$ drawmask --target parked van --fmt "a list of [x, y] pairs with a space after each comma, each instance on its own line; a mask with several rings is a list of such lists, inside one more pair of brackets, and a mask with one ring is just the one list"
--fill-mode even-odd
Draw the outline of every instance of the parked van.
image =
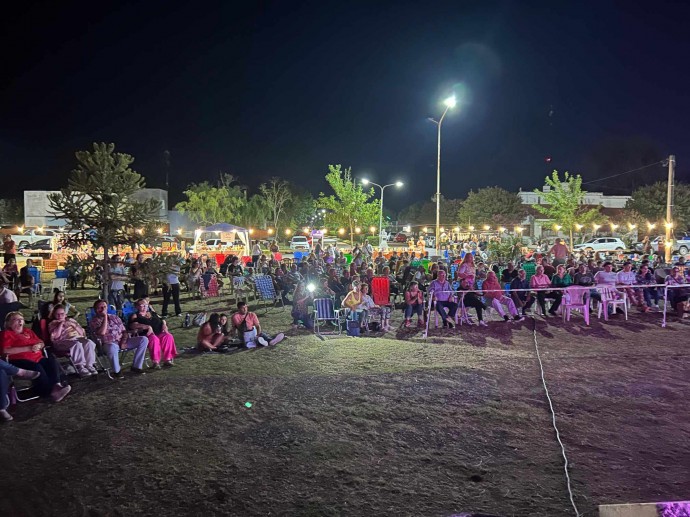
[[310, 251], [310, 245], [308, 240], [306, 236], [293, 236], [290, 243], [290, 248], [293, 250], [301, 250]]

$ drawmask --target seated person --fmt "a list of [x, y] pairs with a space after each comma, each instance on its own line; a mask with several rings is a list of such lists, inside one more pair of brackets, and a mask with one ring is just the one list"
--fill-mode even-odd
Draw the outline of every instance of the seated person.
[[544, 267], [540, 264], [536, 269], [536, 273], [530, 278], [530, 288], [537, 290], [537, 301], [542, 310], [543, 317], [547, 317], [547, 312], [545, 305], [546, 297], [555, 300], [548, 312], [551, 316], [555, 316], [562, 299], [562, 291], [549, 291], [548, 289], [552, 287], [551, 281], [548, 276], [544, 273]]
[[[308, 305], [311, 300], [311, 296], [308, 290], [307, 290], [305, 282], [301, 281], [297, 285], [294, 292], [292, 306], [291, 315], [293, 319], [292, 325], [293, 329], [297, 329], [299, 325], [300, 320], [308, 330], [313, 328], [313, 321], [308, 312]], [[326, 284], [325, 288], [330, 290]], [[322, 280], [326, 283], [326, 278]]]
[[32, 292], [33, 287], [35, 283], [35, 278], [30, 273], [29, 269], [33, 267], [33, 263], [32, 259], [27, 259], [26, 265], [19, 270], [19, 292]]
[[362, 297], [361, 307], [363, 308], [363, 320], [365, 327], [365, 331], [368, 331], [369, 316], [372, 314], [381, 314], [381, 327], [384, 332], [390, 330], [390, 326], [391, 306], [380, 306], [375, 304], [369, 293], [369, 284], [364, 283], [361, 285]]
[[161, 369], [161, 359], [166, 367], [170, 367], [174, 366], [174, 358], [177, 354], [177, 351], [173, 335], [168, 331], [166, 320], [160, 318], [154, 311], [150, 310], [147, 300], [142, 298], [136, 301], [135, 306], [136, 312], [129, 317], [128, 326], [130, 330], [135, 331], [138, 335], [147, 337], [148, 341], [148, 347], [154, 369]]
[[33, 380], [38, 378], [41, 374], [39, 371], [31, 371], [20, 368], [0, 359], [0, 421], [10, 421], [14, 419], [7, 410], [10, 403], [9, 397], [7, 395], [10, 385], [10, 377], [15, 376], [21, 378]]
[[616, 274], [616, 282], [619, 289], [627, 294], [630, 303], [637, 306], [642, 312], [646, 312], [650, 310], [644, 303], [644, 299], [642, 294], [638, 288], [629, 287], [636, 283], [636, 274], [632, 270], [632, 262], [626, 261], [623, 265], [623, 269]]
[[137, 374], [144, 374], [143, 368], [148, 342], [148, 338], [144, 336], [138, 336], [130, 337], [124, 325], [119, 317], [113, 314], [108, 314], [108, 306], [105, 300], [97, 300], [93, 306], [95, 313], [89, 324], [91, 330], [102, 342], [102, 346], [112, 365], [114, 378], [119, 379], [124, 377], [120, 367], [119, 354], [121, 350], [134, 350], [134, 356], [131, 371]]
[[3, 273], [7, 279], [7, 282], [10, 289], [16, 290], [19, 276], [19, 271], [16, 262], [16, 258], [12, 257], [5, 264], [2, 270]]
[[18, 301], [16, 293], [8, 287], [8, 284], [5, 279], [0, 279], [0, 304], [5, 304], [14, 303]]
[[[464, 307], [470, 307], [475, 308], [479, 326], [488, 326], [483, 319], [483, 310], [486, 310], [486, 306], [481, 300], [479, 296], [476, 292], [465, 292], [461, 294], [461, 302]], [[460, 282], [459, 289], [462, 291], [470, 291], [475, 288], [470, 283], [469, 278], [463, 278]], [[471, 320], [468, 315], [468, 323], [473, 324]]]
[[190, 292], [198, 291], [199, 287], [200, 287], [201, 277], [203, 273], [199, 260], [193, 260], [187, 275], [187, 285]]
[[[223, 327], [220, 322], [220, 316], [216, 313], [212, 313], [207, 321], [201, 325], [197, 335], [197, 348], [201, 351], [217, 351], [221, 346], [225, 344], [228, 336], [232, 331], [232, 329], [228, 329], [228, 334], [224, 333]], [[227, 315], [226, 317], [226, 324], [227, 322]]]
[[526, 316], [526, 311], [530, 309], [536, 299], [529, 290], [531, 285], [527, 279], [527, 275], [525, 270], [521, 268], [518, 271], [518, 277], [513, 280], [510, 285], [510, 295], [517, 309], [521, 309], [522, 316]]
[[685, 279], [679, 267], [675, 266], [672, 269], [670, 274], [666, 277], [665, 282], [669, 287], [668, 290], [668, 301], [675, 310], [678, 317], [683, 317], [684, 315], [686, 303], [690, 297], [690, 289], [686, 287], [676, 287], [686, 283]]
[[514, 264], [511, 260], [501, 274], [501, 282], [504, 284], [510, 284], [514, 279], [518, 277], [518, 270], [514, 268]]
[[657, 283], [653, 273], [649, 270], [649, 266], [647, 264], [643, 263], [640, 267], [636, 275], [635, 284], [640, 285], [651, 286], [642, 288], [642, 294], [646, 304], [651, 309], [659, 310], [658, 304], [659, 300], [659, 293], [657, 287], [650, 287]]
[[53, 320], [52, 312], [57, 305], [61, 305], [65, 308], [68, 319], [70, 317], [75, 319], [79, 317], [80, 313], [73, 305], [69, 303], [64, 292], [56, 289], [54, 295], [52, 302], [48, 306], [48, 318]]
[[361, 285], [359, 280], [352, 280], [351, 289], [342, 301], [342, 306], [350, 311], [348, 313], [348, 318], [354, 321], [360, 321], [363, 314], [362, 301]]
[[239, 257], [234, 256], [232, 260], [231, 264], [228, 268], [227, 273], [228, 271], [228, 276], [243, 276], [244, 274], [242, 266]]
[[427, 291], [429, 295], [434, 297], [436, 310], [443, 321], [443, 326], [453, 328], [455, 320], [454, 319], [459, 305], [454, 300], [454, 291], [451, 285], [447, 280], [445, 271], [440, 270], [436, 279], [430, 283]]
[[423, 315], [424, 307], [424, 293], [420, 290], [417, 282], [414, 281], [409, 284], [407, 291], [405, 293], [405, 304], [404, 315], [405, 319], [404, 326], [409, 327], [411, 323], [412, 314], [417, 314], [417, 327], [425, 327]]
[[247, 304], [243, 301], [239, 301], [237, 304], [238, 311], [233, 315], [231, 319], [233, 327], [237, 330], [242, 341], [247, 348], [254, 348], [257, 343], [263, 346], [272, 346], [277, 344], [285, 338], [284, 334], [280, 333], [273, 337], [268, 334], [263, 332], [257, 315], [253, 312], [249, 312]]
[[567, 273], [564, 264], [559, 264], [556, 269], [556, 273], [552, 276], [551, 281], [553, 287], [563, 288], [568, 287], [573, 284], [572, 277]]
[[541, 266], [542, 264], [544, 271], [544, 273], [550, 280], [556, 272], [556, 268], [552, 265], [551, 265], [549, 260], [547, 257], [543, 257], [541, 261]]
[[5, 330], [0, 331], [0, 355], [7, 355], [9, 363], [18, 368], [40, 373], [35, 379], [33, 387], [38, 395], [45, 398], [49, 397], [55, 402], [59, 402], [65, 398], [71, 390], [70, 385], [62, 386], [60, 378], [60, 367], [53, 356], [45, 357], [43, 352], [45, 345], [39, 337], [30, 329], [24, 327], [24, 318], [20, 312], [9, 312], [5, 319]]
[[67, 310], [65, 306], [58, 304], [51, 311], [51, 320], [48, 326], [53, 349], [59, 352], [66, 353], [70, 356], [79, 377], [87, 377], [98, 373], [95, 367], [96, 357], [96, 344], [86, 337], [84, 330], [75, 319], [67, 317]]
[[494, 271], [489, 271], [487, 277], [482, 286], [485, 298], [506, 322], [510, 321], [509, 315], [504, 311], [504, 305], [515, 321], [523, 320], [519, 315], [516, 307], [512, 299], [504, 293], [504, 289], [500, 283]]

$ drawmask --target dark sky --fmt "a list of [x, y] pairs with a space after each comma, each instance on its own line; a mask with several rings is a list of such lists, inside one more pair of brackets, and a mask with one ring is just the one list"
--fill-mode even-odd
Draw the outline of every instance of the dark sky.
[[[4, 70], [0, 77], [0, 169], [5, 197], [20, 197], [22, 190], [63, 187], [74, 164], [74, 150], [89, 148], [92, 141], [110, 141], [137, 158], [133, 168], [145, 176], [150, 187], [164, 187], [163, 150], [171, 151], [171, 202], [179, 201], [181, 190], [190, 182], [214, 178], [220, 170], [232, 173], [251, 186], [277, 174], [319, 193], [329, 163], [340, 163], [377, 182], [406, 181], [404, 192], [387, 191], [386, 207], [396, 210], [435, 192], [436, 126], [426, 119], [441, 116], [443, 98], [454, 91], [461, 102], [443, 124], [442, 191], [447, 198], [464, 195], [468, 189], [489, 185], [528, 189], [540, 186], [551, 167], [581, 173], [586, 180], [593, 177], [588, 155], [611, 139], [641, 139], [664, 153], [678, 155], [678, 175], [685, 178], [690, 155], [685, 127], [690, 113], [690, 77], [688, 73], [690, 4], [686, 2], [561, 2], [499, 1], [235, 2], [13, 2], [0, 19]], [[649, 179], [664, 179], [663, 167], [649, 168]], [[611, 167], [611, 175], [627, 169], [622, 161], [621, 168]]]

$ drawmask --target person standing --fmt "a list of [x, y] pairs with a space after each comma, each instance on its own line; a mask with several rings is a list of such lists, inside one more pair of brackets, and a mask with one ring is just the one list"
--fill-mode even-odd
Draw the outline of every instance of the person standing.
[[164, 319], [168, 314], [168, 307], [172, 296], [175, 310], [175, 316], [181, 316], [182, 312], [180, 304], [180, 282], [179, 280], [180, 268], [179, 264], [174, 263], [171, 267], [169, 272], [166, 277], [166, 281], [164, 282], [162, 287], [163, 295], [163, 301], [161, 314]]
[[125, 282], [127, 278], [125, 270], [123, 266], [119, 255], [114, 255], [111, 257], [110, 274], [110, 283], [108, 297], [108, 302], [115, 306], [118, 311], [121, 311], [124, 300], [124, 296]]
[[16, 244], [12, 238], [10, 234], [6, 234], [3, 241], [4, 263], [7, 264], [10, 259], [16, 259]]
[[255, 269], [257, 268], [259, 259], [262, 253], [261, 247], [259, 246], [258, 241], [254, 240], [253, 243], [251, 251], [251, 257], [253, 266]]
[[563, 239], [558, 238], [555, 243], [550, 250], [549, 253], [554, 256], [553, 265], [556, 266], [566, 263], [568, 257], [569, 251], [568, 247], [565, 244]]

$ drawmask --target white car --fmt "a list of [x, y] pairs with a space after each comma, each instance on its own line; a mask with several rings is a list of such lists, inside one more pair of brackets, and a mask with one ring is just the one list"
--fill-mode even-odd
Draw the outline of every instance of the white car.
[[622, 251], [628, 248], [621, 239], [610, 237], [600, 237], [598, 238], [593, 238], [583, 243], [573, 246], [573, 249], [579, 251], [593, 251], [597, 252], [602, 251]]
[[290, 248], [293, 250], [301, 250], [310, 251], [310, 245], [308, 240], [306, 236], [293, 236], [290, 242]]

